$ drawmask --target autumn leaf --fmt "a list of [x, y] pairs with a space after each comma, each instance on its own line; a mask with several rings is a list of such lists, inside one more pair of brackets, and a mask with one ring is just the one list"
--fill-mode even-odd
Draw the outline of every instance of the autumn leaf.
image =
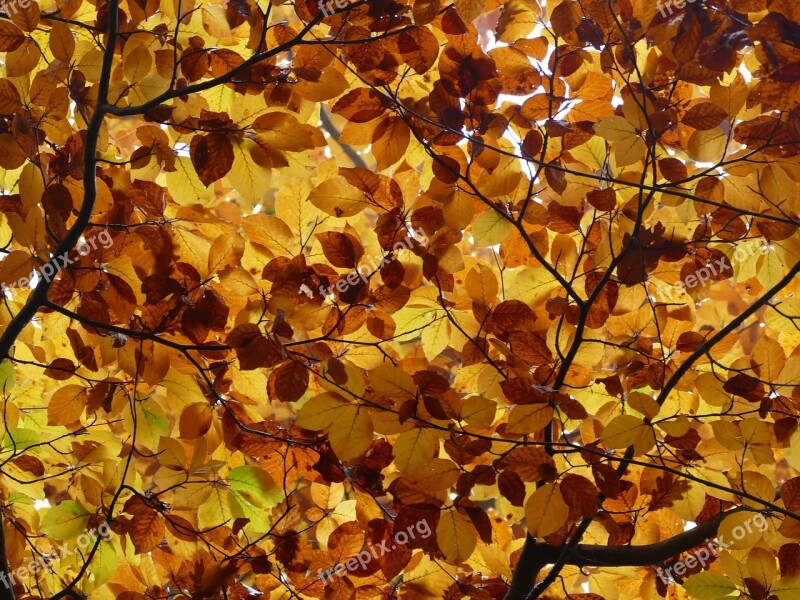
[[[174, 589], [187, 597], [404, 598], [761, 598], [796, 598], [800, 568], [800, 333], [800, 134], [800, 9], [794, 0], [717, 0], [713, 3], [579, 0], [413, 0], [394, 2], [38, 2], [7, 4], [0, 30], [0, 285], [0, 333], [4, 524], [0, 540], [16, 597], [159, 597]], [[699, 539], [726, 540], [716, 559], [692, 563]], [[74, 551], [42, 569], [32, 567], [66, 543]]]
[[193, 136], [190, 146], [190, 156], [194, 167], [201, 182], [207, 186], [226, 175], [232, 167], [234, 158], [233, 147], [229, 139], [224, 134], [212, 134], [205, 136]]
[[465, 23], [470, 23], [476, 19], [483, 11], [485, 4], [484, 0], [458, 0], [454, 5], [457, 11]]
[[284, 402], [294, 402], [300, 399], [305, 393], [309, 384], [309, 369], [304, 365], [293, 361], [289, 361], [279, 366], [270, 374], [268, 382], [268, 395]]
[[540, 431], [549, 424], [553, 416], [553, 408], [545, 404], [531, 404], [533, 405], [515, 406], [509, 416], [508, 425], [506, 429], [509, 433], [536, 433]]
[[446, 510], [440, 518], [436, 530], [437, 538], [440, 548], [448, 560], [458, 563], [466, 561], [471, 555], [477, 544], [477, 532], [468, 518], [457, 509]]
[[539, 537], [544, 537], [553, 533], [565, 525], [569, 512], [569, 507], [565, 502], [558, 484], [546, 484], [535, 491], [525, 502], [525, 514], [528, 530], [531, 535]]
[[697, 574], [687, 579], [684, 585], [685, 589], [691, 596], [700, 600], [709, 600], [728, 597], [733, 593], [737, 592], [737, 588], [728, 578], [721, 574], [709, 571]]
[[366, 206], [363, 193], [350, 186], [339, 178], [326, 180], [312, 190], [308, 199], [317, 207], [330, 215], [337, 217], [346, 217], [355, 215], [362, 211]]
[[604, 444], [610, 448], [624, 448], [630, 446], [634, 446], [635, 453], [640, 454], [648, 452], [655, 445], [655, 437], [652, 428], [648, 426], [640, 419], [631, 415], [620, 415], [612, 420], [605, 428], [600, 439]]
[[16, 377], [14, 371], [13, 363], [7, 359], [0, 362], [0, 388], [3, 392], [5, 394], [11, 391], [16, 382]]
[[8, 21], [2, 21], [0, 24], [0, 51], [6, 52], [15, 50], [24, 42], [25, 37], [22, 31], [12, 23]]
[[573, 0], [565, 0], [556, 6], [551, 15], [551, 21], [556, 35], [563, 36], [574, 30], [581, 21], [581, 15], [580, 4]]
[[208, 432], [211, 426], [213, 412], [210, 406], [206, 403], [194, 403], [185, 407], [180, 416], [179, 428], [181, 437], [187, 439], [196, 439]]
[[722, 109], [712, 103], [704, 102], [695, 105], [687, 111], [682, 120], [684, 124], [699, 130], [706, 130], [711, 129], [719, 125], [722, 120], [726, 118], [726, 112]]
[[270, 508], [282, 501], [282, 493], [278, 486], [266, 472], [255, 467], [241, 466], [231, 470], [227, 478], [233, 489], [237, 490], [249, 503], [259, 508]]
[[42, 518], [40, 527], [45, 534], [57, 540], [62, 541], [74, 539], [85, 530], [89, 518], [89, 514], [82, 506], [70, 500], [66, 500], [53, 507], [48, 509]]
[[128, 532], [137, 554], [149, 552], [161, 544], [166, 530], [164, 517], [138, 497], [133, 497], [125, 503], [124, 512], [133, 515], [128, 526]]
[[513, 225], [504, 217], [495, 211], [490, 210], [482, 213], [475, 222], [473, 229], [474, 240], [477, 246], [490, 246], [502, 243], [506, 239], [513, 229]]
[[71, 384], [63, 387], [58, 390], [52, 395], [48, 404], [48, 425], [66, 425], [77, 421], [81, 416], [87, 404], [88, 397], [86, 388], [79, 385]]
[[363, 249], [359, 241], [353, 236], [347, 233], [331, 232], [317, 234], [326, 258], [333, 266], [341, 268], [354, 268], [358, 263], [363, 255]]

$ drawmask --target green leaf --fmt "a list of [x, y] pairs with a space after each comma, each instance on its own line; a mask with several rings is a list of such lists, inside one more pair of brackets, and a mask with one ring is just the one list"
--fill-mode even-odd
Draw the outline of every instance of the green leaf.
[[235, 495], [228, 489], [223, 489], [217, 486], [214, 486], [211, 494], [199, 508], [197, 512], [198, 524], [201, 529], [204, 530], [225, 525], [232, 526], [235, 519], [244, 516], [241, 505]]
[[260, 468], [249, 466], [241, 466], [233, 469], [228, 476], [228, 481], [233, 489], [238, 492], [245, 501], [260, 508], [271, 508], [278, 504], [283, 498], [280, 488], [270, 476]]
[[94, 583], [96, 587], [100, 587], [110, 580], [116, 570], [119, 561], [118, 552], [114, 547], [113, 543], [102, 541], [98, 547], [98, 549], [90, 568], [91, 572], [94, 576]]
[[775, 582], [769, 589], [770, 594], [777, 596], [778, 600], [795, 600], [800, 597], [800, 575], [795, 575], [784, 577]]
[[245, 526], [246, 531], [258, 534], [264, 534], [269, 531], [271, 524], [271, 520], [268, 512], [256, 506], [249, 504], [247, 499], [239, 492], [231, 488], [230, 493], [238, 503], [242, 510], [243, 517], [250, 520]]
[[137, 442], [148, 448], [155, 450], [158, 446], [161, 437], [169, 435], [169, 424], [160, 405], [151, 398], [147, 398], [136, 404], [137, 418]]
[[9, 496], [8, 500], [8, 504], [20, 504], [32, 506], [34, 505], [34, 500], [28, 495], [17, 492], [12, 492]]
[[513, 224], [496, 210], [490, 209], [478, 216], [473, 226], [473, 236], [475, 246], [484, 247], [500, 244], [505, 240], [514, 228]]
[[73, 539], [85, 531], [87, 526], [89, 514], [83, 507], [72, 501], [66, 500], [56, 506], [49, 509], [42, 519], [40, 527], [41, 531], [50, 537], [56, 540], [61, 541]]
[[519, 270], [516, 276], [511, 282], [506, 292], [506, 297], [520, 300], [532, 306], [540, 304], [547, 300], [550, 296], [552, 291], [561, 287], [551, 273], [542, 268], [524, 268]]
[[15, 384], [15, 375], [13, 366], [10, 360], [6, 359], [0, 363], [0, 392], [7, 393]]
[[716, 600], [728, 597], [735, 593], [739, 593], [737, 587], [725, 576], [715, 572], [707, 571], [688, 578], [685, 582], [683, 586], [688, 594], [698, 600]]
[[23, 428], [9, 427], [3, 441], [3, 448], [6, 450], [14, 449], [18, 452], [24, 450], [33, 445], [38, 444], [40, 440], [39, 433], [35, 430]]
[[395, 339], [402, 342], [408, 342], [422, 335], [429, 325], [437, 319], [437, 308], [428, 307], [406, 306], [392, 315], [396, 326]]

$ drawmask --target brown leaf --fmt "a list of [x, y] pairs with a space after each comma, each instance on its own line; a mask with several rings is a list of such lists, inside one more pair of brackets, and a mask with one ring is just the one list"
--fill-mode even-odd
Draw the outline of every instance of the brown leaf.
[[374, 90], [367, 88], [358, 88], [347, 93], [338, 100], [331, 109], [333, 113], [341, 116], [353, 123], [365, 123], [374, 119], [384, 114], [388, 104], [384, 97]]
[[543, 146], [543, 141], [544, 139], [542, 135], [539, 131], [534, 129], [528, 132], [525, 136], [521, 148], [523, 155], [528, 158], [537, 158]]
[[265, 366], [272, 366], [278, 363], [282, 358], [281, 349], [273, 342], [264, 335], [256, 324], [246, 323], [234, 328], [227, 337], [226, 344], [235, 349], [239, 363], [239, 368], [243, 370], [250, 370]]
[[15, 25], [9, 21], [4, 20], [0, 22], [0, 51], [5, 52], [13, 51], [20, 47], [26, 38], [23, 32]]
[[269, 376], [267, 389], [268, 393], [268, 397], [277, 399], [284, 402], [295, 402], [301, 399], [308, 387], [309, 383], [309, 371], [308, 367], [294, 360], [289, 360], [277, 367]]
[[553, 473], [555, 466], [553, 459], [542, 449], [538, 447], [528, 446], [516, 448], [507, 454], [499, 463], [498, 469], [512, 471], [518, 475], [523, 481], [534, 482], [548, 479]]
[[361, 528], [356, 521], [350, 521], [344, 523], [336, 528], [330, 535], [328, 539], [328, 550], [334, 560], [338, 563], [356, 555], [361, 549], [364, 543], [365, 537]]
[[509, 334], [508, 339], [514, 354], [529, 364], [536, 366], [547, 364], [553, 361], [553, 354], [547, 346], [547, 342], [540, 336], [534, 333], [527, 331], [515, 331]]
[[672, 183], [684, 180], [688, 177], [688, 170], [683, 162], [676, 158], [666, 158], [658, 161], [658, 167], [664, 177]]
[[[20, 95], [16, 87], [7, 79], [0, 79], [0, 113], [5, 114], [14, 114], [22, 105]], [[4, 21], [0, 21], [0, 23], [5, 23]]]
[[413, 7], [414, 22], [418, 25], [423, 25], [432, 22], [439, 12], [441, 5], [441, 0], [415, 0]]
[[26, 2], [19, 2], [14, 5], [15, 10], [9, 10], [8, 13], [12, 22], [25, 32], [33, 32], [38, 26], [40, 21], [41, 11], [38, 2], [32, 1]]
[[491, 521], [485, 510], [480, 507], [474, 507], [466, 506], [464, 508], [467, 514], [484, 544], [492, 544], [492, 526]]
[[581, 22], [582, 18], [581, 6], [576, 0], [565, 0], [553, 9], [550, 21], [554, 31], [558, 36], [562, 37], [575, 30]]
[[800, 574], [800, 544], [796, 543], [788, 543], [782, 545], [778, 553], [778, 561], [779, 561], [781, 577], [785, 577]]
[[11, 461], [16, 467], [23, 471], [28, 472], [37, 477], [43, 476], [45, 472], [45, 467], [41, 460], [34, 456], [28, 455], [23, 455], [15, 458]]
[[180, 437], [184, 439], [191, 440], [199, 438], [207, 433], [211, 426], [212, 418], [214, 414], [212, 409], [208, 402], [200, 402], [190, 404], [183, 409], [180, 416], [179, 425]]
[[705, 336], [696, 332], [684, 332], [679, 337], [676, 344], [676, 350], [683, 352], [694, 352], [705, 340]]
[[604, 212], [613, 210], [616, 206], [616, 192], [611, 188], [606, 188], [601, 190], [592, 190], [587, 195], [587, 201], [594, 207], [599, 210]]
[[45, 376], [49, 377], [56, 380], [68, 380], [77, 369], [71, 360], [64, 358], [57, 358], [50, 363], [44, 372]]
[[565, 394], [559, 394], [556, 396], [557, 400], [557, 406], [569, 419], [578, 420], [584, 419], [588, 417], [588, 414], [585, 408], [580, 402]]
[[321, 242], [323, 252], [328, 260], [333, 266], [341, 268], [355, 268], [363, 255], [364, 251], [362, 246], [358, 239], [348, 233], [330, 232], [326, 232], [316, 234], [317, 239]]
[[[421, 74], [427, 72], [434, 64], [439, 52], [439, 43], [433, 33], [426, 27], [419, 27], [409, 31], [405, 31], [400, 34], [397, 39], [397, 44], [401, 54], [407, 63], [416, 73]], [[414, 6], [415, 14], [415, 20], [417, 15], [417, 7], [422, 3], [416, 2]], [[436, 5], [440, 4], [437, 0]], [[429, 2], [428, 7], [432, 6]]]
[[503, 393], [511, 404], [522, 405], [544, 401], [536, 395], [533, 386], [533, 381], [526, 377], [515, 377], [503, 380], [500, 384]]
[[547, 228], [558, 233], [571, 233], [579, 229], [582, 213], [577, 207], [560, 205], [556, 202], [551, 202], [547, 208]]
[[545, 173], [546, 179], [549, 185], [556, 193], [561, 194], [567, 189], [567, 182], [565, 172], [559, 169], [547, 166], [545, 169]]
[[508, 300], [501, 303], [495, 307], [492, 313], [493, 322], [496, 328], [502, 332], [506, 332], [519, 330], [524, 331], [532, 328], [536, 319], [535, 315], [530, 307], [522, 301], [516, 300]]
[[163, 516], [154, 510], [150, 509], [136, 514], [130, 522], [128, 532], [137, 554], [141, 554], [149, 552], [155, 548], [163, 541], [165, 533], [165, 521]]
[[507, 498], [512, 505], [520, 507], [524, 506], [526, 492], [524, 484], [519, 475], [512, 471], [503, 471], [498, 477], [497, 483], [500, 494]]
[[710, 102], [702, 102], [689, 109], [682, 119], [683, 124], [699, 130], [709, 130], [718, 126], [727, 116], [726, 111]]
[[723, 384], [723, 389], [727, 392], [744, 398], [752, 402], [757, 402], [762, 400], [765, 394], [764, 388], [763, 384], [753, 377], [745, 374], [736, 374]]
[[153, 215], [159, 217], [163, 216], [169, 196], [165, 188], [152, 182], [139, 180], [135, 180], [131, 187], [131, 198], [135, 205], [143, 210], [147, 214]]
[[611, 465], [602, 463], [592, 465], [592, 472], [597, 486], [606, 498], [612, 499], [617, 498], [622, 489], [620, 478], [615, 469]]
[[786, 509], [793, 512], [797, 512], [800, 511], [800, 477], [793, 477], [781, 485], [781, 498]]
[[222, 77], [228, 74], [231, 70], [240, 66], [245, 61], [238, 53], [226, 48], [216, 48], [210, 54], [210, 69], [214, 77]]
[[564, 499], [572, 511], [585, 518], [591, 518], [596, 514], [599, 508], [599, 494], [597, 488], [587, 478], [574, 474], [568, 474], [562, 479], [560, 488]]
[[190, 158], [199, 178], [203, 184], [207, 186], [225, 176], [231, 169], [234, 158], [233, 147], [231, 142], [225, 134], [210, 134], [205, 136], [197, 135], [192, 138], [190, 145]]

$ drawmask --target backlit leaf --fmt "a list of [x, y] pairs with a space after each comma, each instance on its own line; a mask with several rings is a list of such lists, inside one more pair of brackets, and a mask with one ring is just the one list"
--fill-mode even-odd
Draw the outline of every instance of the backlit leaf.
[[536, 490], [528, 499], [525, 504], [525, 513], [528, 531], [532, 535], [536, 537], [544, 537], [553, 533], [565, 525], [570, 510], [564, 500], [558, 484], [548, 483]]
[[89, 513], [80, 505], [70, 500], [64, 500], [57, 505], [48, 509], [42, 518], [40, 527], [45, 534], [59, 541], [72, 540], [85, 531], [89, 517]]

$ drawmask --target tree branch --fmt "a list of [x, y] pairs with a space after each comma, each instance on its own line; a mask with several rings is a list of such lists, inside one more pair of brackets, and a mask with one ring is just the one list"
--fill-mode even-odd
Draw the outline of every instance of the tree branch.
[[339, 140], [341, 133], [336, 128], [331, 120], [327, 107], [323, 103], [320, 106], [320, 120], [323, 128], [328, 132], [331, 137], [339, 146], [355, 166], [364, 169], [368, 168], [364, 160], [352, 147], [347, 144], [342, 144]]
[[[579, 544], [566, 550], [565, 564], [583, 567], [615, 567], [650, 566], [662, 563], [672, 557], [685, 552], [716, 536], [720, 524], [727, 516], [742, 510], [753, 510], [742, 507], [737, 507], [730, 510], [722, 512], [690, 530], [658, 543], [638, 546], [610, 546]], [[523, 600], [531, 589], [531, 583], [546, 565], [555, 563], [565, 550], [562, 546], [554, 546], [528, 536], [515, 568], [509, 590], [504, 600]]]
[[[18, 337], [44, 304], [50, 287], [60, 269], [59, 258], [65, 255], [75, 247], [88, 225], [95, 206], [97, 195], [96, 175], [98, 138], [106, 115], [104, 108], [107, 102], [117, 38], [118, 22], [118, 0], [108, 0], [108, 36], [107, 43], [103, 56], [96, 106], [86, 132], [83, 158], [84, 168], [83, 180], [84, 192], [83, 202], [75, 222], [58, 245], [47, 264], [51, 266], [52, 277], [42, 277], [22, 309], [13, 317], [0, 337], [0, 361], [11, 357], [11, 350]], [[0, 518], [0, 547], [4, 548], [0, 560], [0, 572], [4, 575], [10, 571], [6, 555], [6, 542], [2, 522]], [[14, 600], [15, 596], [12, 589], [0, 585], [0, 600]]]

